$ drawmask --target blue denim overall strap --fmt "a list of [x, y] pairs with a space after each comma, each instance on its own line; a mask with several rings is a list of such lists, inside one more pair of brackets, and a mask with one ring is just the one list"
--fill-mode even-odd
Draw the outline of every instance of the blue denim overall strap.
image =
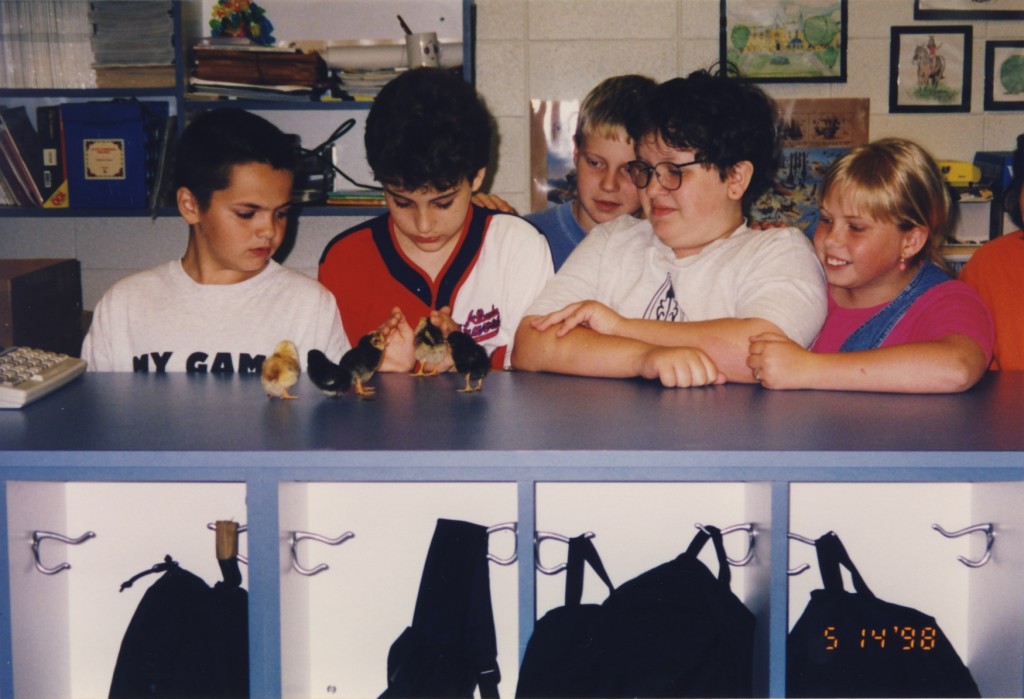
[[840, 348], [840, 352], [857, 351], [877, 348], [882, 344], [910, 307], [921, 295], [938, 284], [951, 280], [948, 274], [930, 261], [926, 261], [905, 289], [891, 302], [876, 313], [848, 337]]

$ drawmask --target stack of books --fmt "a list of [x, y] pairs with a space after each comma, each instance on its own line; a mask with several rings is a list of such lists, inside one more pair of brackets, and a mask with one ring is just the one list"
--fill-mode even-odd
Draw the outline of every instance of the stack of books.
[[170, 0], [106, 0], [92, 3], [89, 17], [93, 25], [92, 46], [97, 87], [108, 88], [173, 87], [175, 83], [173, 6]]
[[326, 204], [333, 206], [354, 207], [381, 207], [385, 206], [385, 198], [382, 190], [361, 189], [357, 190], [340, 190], [327, 193]]
[[59, 89], [83, 89], [97, 87], [93, 64], [93, 53], [91, 41], [93, 29], [89, 14], [90, 3], [79, 0], [3, 0], [0, 4], [0, 88]]
[[287, 46], [261, 46], [244, 38], [216, 37], [204, 40], [193, 48], [193, 66], [190, 78], [190, 91], [193, 96], [209, 95], [242, 98], [299, 100], [304, 101], [318, 98], [326, 86], [326, 67], [319, 54]]

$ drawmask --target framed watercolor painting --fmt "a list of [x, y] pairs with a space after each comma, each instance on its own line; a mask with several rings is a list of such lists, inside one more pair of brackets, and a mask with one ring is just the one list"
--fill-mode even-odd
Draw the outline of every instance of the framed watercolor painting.
[[948, 25], [916, 26], [895, 26], [891, 28], [889, 112], [970, 112], [971, 89], [972, 27], [968, 25]]
[[1019, 20], [1024, 19], [1024, 0], [914, 0], [914, 19], [969, 19], [992, 20]]
[[733, 64], [744, 77], [757, 82], [845, 82], [847, 73], [847, 0], [721, 0], [720, 61]]
[[1024, 110], [1024, 40], [995, 40], [986, 42], [985, 49], [984, 110]]

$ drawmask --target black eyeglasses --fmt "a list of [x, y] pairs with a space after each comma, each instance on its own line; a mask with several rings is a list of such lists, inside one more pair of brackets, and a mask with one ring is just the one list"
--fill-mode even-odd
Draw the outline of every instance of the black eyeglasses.
[[653, 166], [641, 160], [634, 160], [626, 164], [626, 172], [635, 186], [640, 189], [644, 189], [649, 185], [653, 173], [659, 183], [665, 190], [672, 191], [679, 189], [682, 181], [683, 168], [697, 164], [701, 161], [693, 161], [685, 163], [660, 162]]

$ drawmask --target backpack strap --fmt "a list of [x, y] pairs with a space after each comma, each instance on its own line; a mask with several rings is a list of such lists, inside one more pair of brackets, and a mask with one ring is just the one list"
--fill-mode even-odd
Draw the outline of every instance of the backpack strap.
[[826, 591], [839, 592], [845, 590], [840, 569], [840, 564], [850, 572], [856, 592], [863, 595], [874, 598], [874, 594], [868, 587], [854, 564], [850, 558], [843, 544], [835, 532], [829, 532], [815, 541], [815, 545], [823, 586]]
[[704, 525], [699, 529], [697, 534], [691, 542], [685, 554], [695, 558], [700, 552], [706, 542], [710, 539], [714, 546], [719, 567], [717, 578], [719, 582], [728, 587], [731, 581], [731, 573], [720, 529], [710, 525]]
[[917, 299], [932, 287], [952, 279], [943, 270], [929, 261], [925, 261], [909, 284], [887, 305], [876, 313], [848, 337], [840, 348], [841, 352], [875, 349], [881, 345]]
[[565, 606], [579, 606], [582, 598], [584, 573], [584, 562], [588, 563], [605, 584], [610, 592], [614, 591], [614, 587], [590, 538], [585, 535], [582, 535], [569, 539], [566, 569]]
[[413, 617], [413, 625], [430, 637], [459, 642], [472, 651], [478, 675], [478, 682], [483, 699], [496, 699], [500, 673], [497, 662], [497, 645], [490, 591], [487, 528], [480, 525], [456, 520], [438, 519], [425, 564]]

